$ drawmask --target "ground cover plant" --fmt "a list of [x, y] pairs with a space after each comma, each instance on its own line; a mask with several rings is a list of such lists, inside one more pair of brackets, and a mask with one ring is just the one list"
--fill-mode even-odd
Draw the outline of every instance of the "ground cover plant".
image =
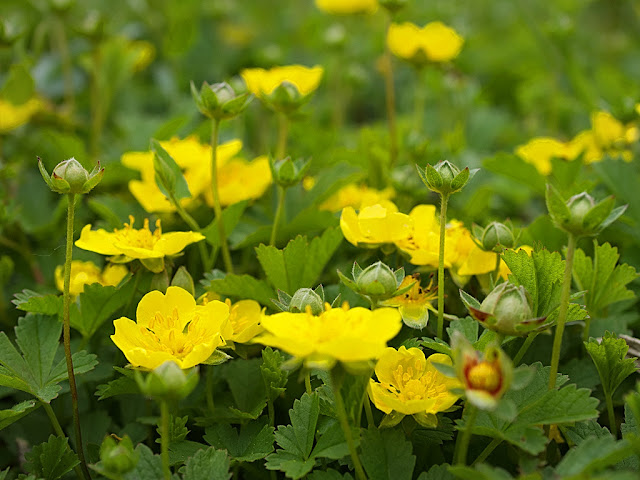
[[3, 0], [0, 15], [0, 479], [354, 479], [636, 479], [640, 468], [639, 314], [636, 299], [640, 261], [640, 90], [638, 65], [640, 9], [632, 0], [478, 2], [383, 0], [116, 2], [57, 0]]

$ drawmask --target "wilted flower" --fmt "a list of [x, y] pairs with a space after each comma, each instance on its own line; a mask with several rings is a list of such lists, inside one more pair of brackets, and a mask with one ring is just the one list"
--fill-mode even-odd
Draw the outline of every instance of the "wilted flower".
[[213, 301], [201, 306], [196, 305], [194, 297], [182, 288], [169, 286], [165, 295], [158, 291], [149, 292], [139, 302], [136, 313], [137, 324], [124, 316], [114, 321], [115, 334], [110, 337], [132, 365], [152, 370], [168, 361], [174, 362], [183, 370], [207, 361], [217, 348], [225, 344], [221, 334], [227, 326], [229, 315], [229, 306], [219, 301]]
[[316, 7], [330, 14], [339, 15], [343, 15], [365, 13], [372, 13], [376, 11], [378, 7], [378, 3], [377, 0], [315, 0]]
[[[125, 266], [116, 264], [109, 264], [102, 270], [91, 261], [87, 261], [73, 260], [71, 264], [69, 293], [73, 296], [83, 293], [85, 285], [89, 285], [94, 283], [98, 283], [104, 286], [116, 286], [127, 275], [128, 270]], [[56, 286], [60, 291], [64, 291], [64, 265], [58, 265], [55, 270], [55, 280]]]
[[254, 342], [278, 348], [292, 355], [298, 360], [303, 361], [308, 368], [331, 369], [337, 362], [341, 362], [348, 368], [356, 368], [382, 355], [388, 341], [398, 333], [402, 324], [400, 316], [396, 309], [388, 308], [380, 308], [373, 311], [359, 307], [350, 309], [346, 304], [341, 308], [332, 308], [327, 305], [326, 310], [317, 316], [310, 313], [293, 313], [285, 312], [263, 317], [262, 324], [266, 332], [255, 339]]
[[394, 423], [399, 422], [404, 415], [413, 415], [418, 422], [425, 425], [433, 426], [435, 414], [447, 410], [458, 400], [459, 396], [449, 390], [461, 388], [459, 380], [445, 376], [434, 367], [433, 363], [443, 364], [451, 366], [452, 362], [448, 355], [440, 354], [433, 354], [426, 359], [422, 349], [401, 347], [397, 350], [391, 347], [386, 348], [376, 364], [375, 371], [378, 381], [370, 380], [368, 392], [371, 400], [378, 409], [388, 414], [395, 412], [402, 415], [396, 417]]
[[399, 213], [397, 208], [391, 201], [362, 208], [357, 214], [352, 206], [343, 209], [340, 219], [340, 225], [345, 239], [355, 246], [373, 248], [386, 244], [400, 241], [408, 237], [412, 228], [412, 220], [405, 214]]
[[387, 35], [387, 44], [392, 53], [398, 57], [409, 61], [417, 65], [421, 65], [430, 62], [447, 62], [457, 57], [461, 50], [464, 40], [456, 31], [441, 22], [437, 21], [426, 24], [423, 28], [409, 22], [398, 24], [394, 23], [389, 27]]
[[337, 212], [347, 207], [351, 207], [357, 210], [361, 210], [365, 207], [383, 203], [390, 200], [395, 194], [394, 190], [390, 187], [380, 190], [375, 189], [362, 185], [358, 185], [354, 183], [350, 183], [342, 188], [322, 203], [319, 207], [320, 210], [328, 210], [333, 212]]
[[19, 105], [15, 105], [9, 101], [0, 98], [0, 134], [8, 132], [28, 122], [33, 115], [42, 109], [42, 101], [36, 98], [32, 98]]
[[404, 323], [408, 326], [415, 329], [423, 329], [427, 325], [429, 318], [429, 310], [436, 312], [438, 311], [430, 304], [437, 298], [437, 287], [433, 287], [433, 279], [425, 289], [421, 286], [419, 272], [404, 278], [398, 289], [403, 291], [406, 287], [410, 287], [408, 291], [397, 296], [381, 302], [381, 305], [398, 308]]

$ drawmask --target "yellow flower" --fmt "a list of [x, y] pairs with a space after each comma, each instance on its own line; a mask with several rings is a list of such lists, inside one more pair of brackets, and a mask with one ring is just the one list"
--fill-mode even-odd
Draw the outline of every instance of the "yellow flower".
[[455, 30], [440, 22], [431, 22], [421, 28], [411, 22], [405, 22], [401, 24], [392, 23], [388, 30], [387, 37], [387, 44], [393, 55], [420, 65], [426, 61], [437, 62], [447, 62], [457, 57], [461, 50], [464, 40]]
[[430, 302], [437, 298], [436, 286], [434, 289], [432, 279], [425, 289], [420, 284], [420, 274], [416, 273], [409, 276], [405, 276], [398, 289], [402, 289], [413, 283], [413, 286], [405, 293], [382, 302], [383, 306], [397, 307], [402, 317], [404, 323], [408, 326], [415, 329], [422, 329], [427, 325], [429, 317], [429, 310], [436, 311]]
[[8, 132], [28, 122], [33, 115], [42, 109], [42, 101], [36, 98], [32, 98], [20, 105], [16, 105], [6, 100], [0, 99], [0, 134]]
[[407, 349], [403, 345], [397, 350], [390, 347], [386, 349], [376, 364], [375, 371], [378, 382], [371, 378], [368, 393], [371, 400], [379, 410], [389, 414], [393, 411], [405, 415], [413, 415], [419, 423], [430, 423], [428, 417], [448, 409], [459, 399], [459, 395], [454, 394], [449, 391], [461, 387], [460, 382], [455, 378], [447, 377], [434, 368], [433, 363], [452, 365], [451, 359], [448, 355], [440, 354], [434, 354], [426, 358], [422, 350], [415, 348]]
[[167, 361], [173, 361], [183, 370], [205, 362], [213, 354], [216, 348], [225, 345], [221, 333], [228, 321], [229, 310], [227, 305], [216, 300], [203, 306], [197, 306], [194, 297], [182, 288], [169, 286], [165, 295], [158, 291], [152, 291], [145, 295], [138, 304], [136, 315], [137, 323], [125, 317], [114, 320], [115, 334], [110, 337], [133, 366], [152, 370]]
[[572, 149], [571, 146], [552, 138], [546, 137], [538, 137], [532, 139], [527, 143], [516, 148], [516, 154], [524, 161], [531, 164], [543, 175], [549, 175], [552, 169], [551, 162], [551, 158], [564, 158], [572, 161], [576, 156], [571, 156]]
[[399, 332], [402, 324], [399, 312], [392, 308], [380, 308], [372, 311], [361, 307], [350, 309], [346, 305], [341, 308], [331, 308], [326, 304], [326, 310], [316, 317], [309, 312], [301, 313], [283, 312], [263, 317], [262, 325], [267, 332], [254, 339], [254, 342], [278, 348], [292, 355], [297, 359], [302, 361], [310, 368], [330, 369], [338, 361], [355, 367], [372, 359], [377, 359], [384, 351], [387, 342]]
[[[76, 296], [84, 291], [84, 286], [96, 283], [106, 286], [116, 286], [128, 274], [128, 269], [122, 265], [112, 264], [107, 265], [102, 271], [94, 262], [75, 260], [71, 264], [71, 269], [70, 294]], [[57, 289], [63, 292], [64, 286], [64, 265], [58, 265], [55, 270], [55, 281]]]
[[[257, 199], [263, 195], [266, 190], [272, 183], [272, 177], [268, 156], [260, 156], [250, 162], [237, 158], [229, 160], [218, 167], [218, 192], [221, 205], [226, 206], [245, 200]], [[211, 188], [207, 188], [204, 192], [206, 203], [213, 208], [213, 200]], [[207, 179], [207, 183], [211, 184], [211, 171], [210, 166], [206, 171], [202, 171], [202, 176]]]
[[155, 56], [155, 46], [149, 42], [139, 40], [141, 41], [132, 41], [127, 44], [127, 50], [134, 54], [135, 61], [134, 59], [133, 68], [134, 72], [138, 72], [144, 70], [153, 60]]
[[156, 220], [156, 227], [153, 233], [149, 230], [149, 220], [145, 219], [143, 229], [133, 229], [134, 218], [130, 216], [130, 224], [125, 223], [123, 229], [116, 229], [111, 233], [103, 229], [91, 230], [91, 225], [87, 225], [82, 229], [80, 237], [75, 243], [77, 247], [104, 255], [122, 255], [121, 261], [130, 261], [134, 259], [161, 259], [168, 255], [174, 255], [180, 253], [187, 245], [200, 241], [205, 238], [202, 234], [195, 232], [173, 232], [162, 234], [160, 220]]
[[290, 83], [295, 86], [300, 95], [305, 96], [316, 90], [319, 84], [323, 74], [323, 69], [320, 65], [311, 68], [299, 65], [290, 65], [286, 66], [274, 67], [268, 70], [260, 68], [255, 68], [245, 69], [241, 71], [241, 75], [245, 82], [248, 90], [255, 95], [262, 98], [270, 94], [285, 81]]
[[363, 13], [373, 13], [377, 10], [378, 6], [377, 0], [315, 0], [316, 7], [330, 14], [339, 15], [343, 15]]
[[387, 201], [380, 204], [364, 207], [357, 215], [353, 207], [347, 207], [343, 209], [340, 220], [340, 225], [346, 240], [356, 246], [374, 248], [386, 243], [394, 243], [403, 240], [410, 234], [412, 227], [412, 221], [410, 217], [397, 211], [397, 207], [392, 203]]
[[360, 210], [366, 207], [388, 201], [395, 195], [393, 188], [389, 187], [382, 190], [378, 190], [370, 188], [365, 185], [358, 185], [354, 183], [350, 183], [339, 190], [320, 205], [319, 209], [337, 212], [347, 207], [352, 207], [355, 209]]
[[242, 300], [233, 304], [228, 298], [225, 302], [228, 306], [230, 310], [229, 320], [230, 330], [227, 336], [222, 335], [226, 341], [231, 341], [237, 343], [246, 343], [265, 330], [260, 324], [264, 310], [255, 300]]

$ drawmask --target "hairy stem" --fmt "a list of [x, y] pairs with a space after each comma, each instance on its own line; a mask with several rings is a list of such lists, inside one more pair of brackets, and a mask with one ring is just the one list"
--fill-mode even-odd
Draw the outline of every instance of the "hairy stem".
[[217, 165], [217, 150], [219, 138], [219, 132], [220, 120], [214, 119], [212, 123], [211, 143], [212, 151], [211, 178], [212, 177], [211, 185], [215, 217], [217, 221], [223, 260], [227, 273], [233, 274], [234, 271], [231, 257], [227, 242], [221, 208], [218, 188]]
[[270, 241], [269, 245], [275, 246], [277, 238], [277, 233], [278, 227], [281, 221], [283, 214], [285, 199], [286, 190], [283, 186], [278, 186], [278, 201], [277, 208], [275, 214]]
[[571, 286], [574, 254], [576, 247], [577, 239], [574, 234], [569, 233], [564, 275], [558, 316], [553, 346], [551, 362], [551, 367], [549, 381], [549, 390], [555, 387], [558, 370], [562, 341], [568, 309]]
[[306, 393], [310, 394], [312, 393], [312, 389], [310, 376], [310, 372], [308, 369], [305, 371], [304, 378]]
[[440, 226], [439, 252], [438, 273], [438, 306], [437, 329], [437, 338], [443, 338], [444, 328], [444, 265], [445, 243], [446, 218], [448, 199], [448, 195], [441, 194]]
[[472, 429], [478, 412], [478, 408], [468, 402], [465, 406], [467, 413], [467, 419], [465, 427], [461, 435], [458, 435], [455, 447], [454, 458], [454, 465], [466, 465], [467, 454], [470, 441], [472, 434]]

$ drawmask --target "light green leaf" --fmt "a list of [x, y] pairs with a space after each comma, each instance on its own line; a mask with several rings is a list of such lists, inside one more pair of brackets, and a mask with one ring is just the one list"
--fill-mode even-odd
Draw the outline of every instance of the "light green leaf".
[[233, 460], [240, 462], [252, 462], [256, 460], [264, 458], [274, 450], [274, 428], [268, 425], [266, 420], [260, 420], [241, 426], [238, 430], [227, 424], [217, 424], [206, 429], [204, 440], [211, 445], [222, 450], [226, 450]]
[[565, 437], [576, 445], [580, 444], [586, 440], [593, 437], [599, 438], [604, 437], [612, 437], [612, 436], [608, 429], [599, 425], [597, 421], [592, 419], [587, 421], [578, 422], [574, 425], [570, 425], [562, 430]]
[[457, 478], [468, 480], [511, 480], [514, 478], [505, 470], [501, 468], [485, 464], [480, 464], [474, 467], [458, 466], [451, 466], [448, 470]]
[[589, 342], [585, 342], [585, 347], [594, 362], [599, 374], [605, 395], [612, 396], [620, 384], [630, 375], [636, 372], [634, 359], [626, 358], [625, 357], [629, 348], [624, 339], [618, 339], [616, 335], [609, 332], [606, 332], [600, 344], [596, 339], [591, 338]]
[[484, 160], [482, 165], [485, 169], [512, 179], [527, 187], [533, 189], [536, 193], [543, 194], [545, 189], [545, 182], [544, 178], [533, 165], [525, 162], [516, 155], [508, 153], [500, 153], [492, 157], [488, 158]]
[[47, 442], [34, 446], [31, 451], [25, 455], [27, 462], [24, 466], [28, 472], [46, 480], [56, 480], [64, 475], [80, 463], [77, 456], [69, 447], [67, 438], [51, 435]]
[[270, 398], [272, 401], [285, 392], [288, 376], [288, 371], [283, 369], [282, 366], [285, 360], [282, 354], [278, 350], [274, 350], [270, 347], [267, 347], [262, 350], [262, 358], [263, 362], [260, 368], [261, 373]]
[[118, 371], [124, 375], [110, 381], [106, 384], [99, 385], [96, 390], [95, 395], [98, 396], [98, 400], [103, 400], [114, 396], [128, 394], [139, 394], [140, 390], [137, 383], [134, 379], [132, 370], [123, 369], [119, 367], [113, 367]]
[[8, 74], [0, 92], [0, 97], [14, 105], [21, 105], [28, 101], [32, 96], [34, 92], [34, 81], [25, 65], [21, 64], [13, 64], [9, 69]]
[[274, 291], [265, 281], [257, 279], [249, 275], [243, 275], [227, 274], [221, 278], [215, 278], [210, 274], [204, 275], [209, 281], [207, 285], [209, 290], [218, 294], [241, 299], [250, 299], [255, 300], [261, 304], [267, 306], [272, 306], [271, 299], [276, 296]]
[[155, 180], [157, 185], [163, 194], [168, 198], [174, 197], [178, 201], [182, 199], [192, 197], [188, 185], [180, 168], [172, 157], [161, 145], [156, 139], [151, 139], [151, 149], [154, 153], [154, 159], [153, 159], [155, 174]]
[[469, 316], [464, 318], [459, 318], [451, 322], [449, 327], [447, 327], [447, 332], [450, 338], [452, 337], [454, 331], [458, 331], [462, 333], [467, 340], [473, 345], [478, 339], [479, 327], [479, 323]]
[[12, 408], [0, 410], [0, 431], [30, 413], [34, 410], [40, 407], [41, 404], [36, 402], [33, 400], [27, 400], [13, 406]]
[[139, 457], [136, 467], [131, 471], [124, 475], [124, 480], [156, 480], [164, 478], [162, 467], [162, 461], [160, 455], [154, 455], [150, 448], [143, 444], [139, 444], [135, 450]]
[[45, 315], [57, 315], [61, 313], [63, 300], [62, 296], [50, 294], [46, 295], [41, 295], [34, 291], [26, 289], [19, 293], [14, 294], [15, 298], [12, 302], [19, 309], [28, 312], [37, 313]]
[[363, 432], [361, 440], [361, 461], [369, 479], [374, 480], [411, 480], [415, 464], [416, 458], [412, 453], [412, 445], [406, 438], [403, 432], [393, 429], [380, 430], [371, 426], [369, 429]]
[[211, 447], [207, 449], [199, 451], [185, 463], [183, 480], [227, 480], [231, 478], [231, 473], [229, 472], [230, 462], [226, 452]]
[[582, 478], [589, 478], [590, 475], [622, 460], [631, 454], [632, 450], [630, 445], [626, 440], [617, 441], [612, 437], [603, 436], [599, 438], [593, 437], [587, 439], [579, 445], [569, 451], [563, 458], [557, 466], [556, 473], [566, 480]]

